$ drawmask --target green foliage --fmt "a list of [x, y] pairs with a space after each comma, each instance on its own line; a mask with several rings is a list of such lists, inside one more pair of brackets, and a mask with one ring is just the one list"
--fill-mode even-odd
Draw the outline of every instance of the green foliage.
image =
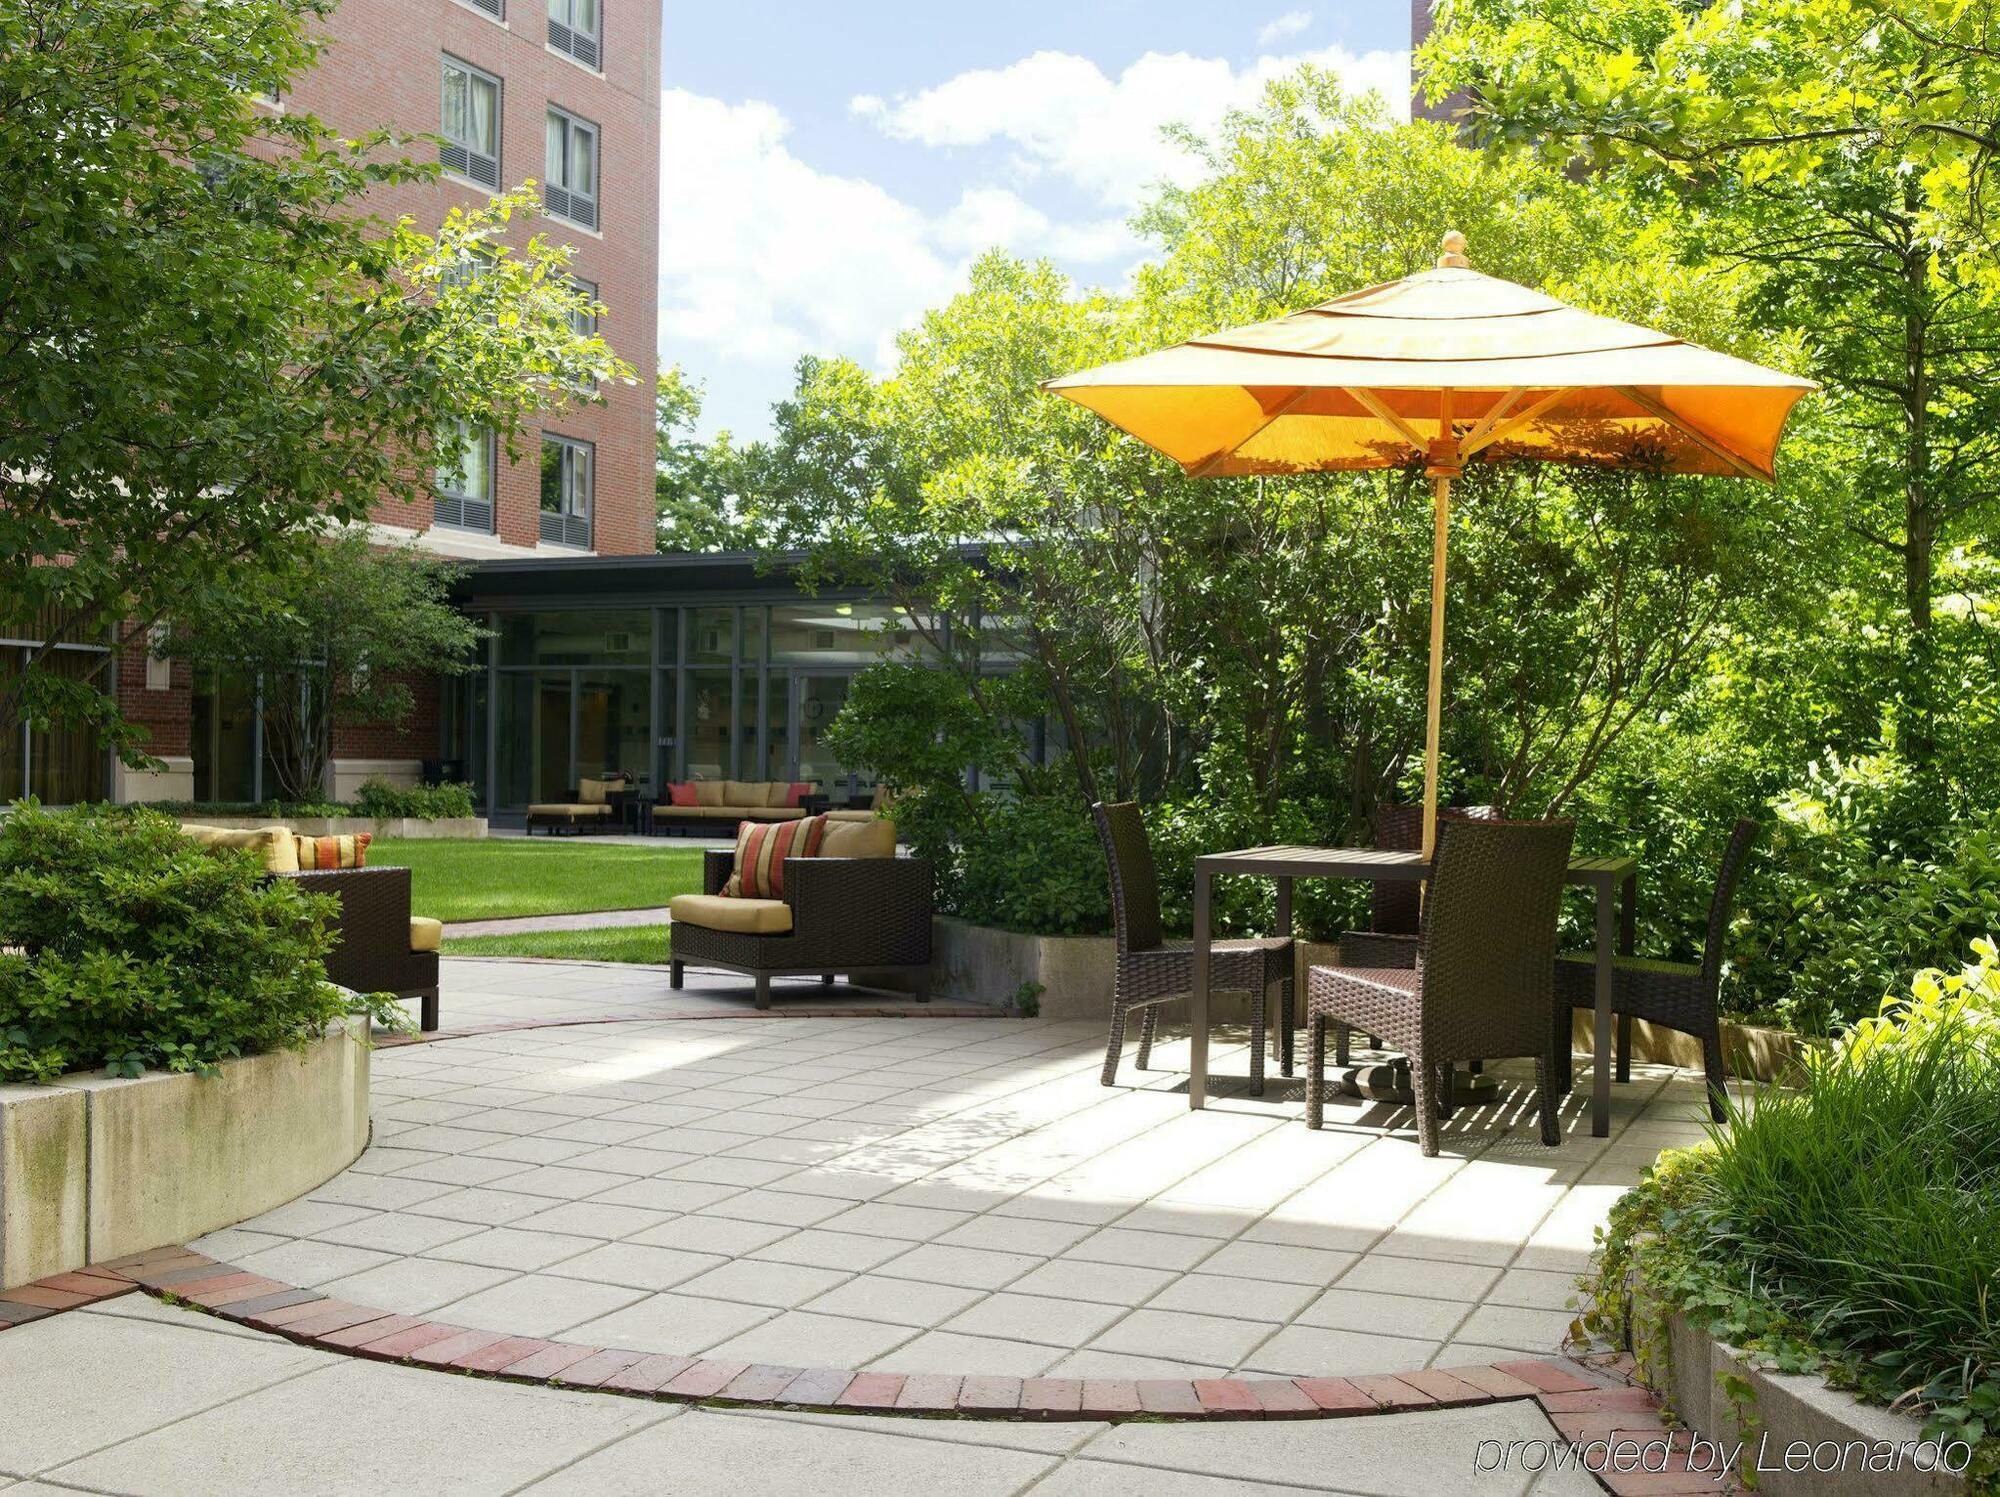
[[1817, 1372], [1875, 1402], [1919, 1405], [1933, 1434], [1972, 1442], [1989, 1479], [2000, 1460], [2000, 1338], [1988, 1302], [2000, 1262], [2000, 1049], [1992, 1042], [2000, 1016], [2000, 981], [1991, 940], [1980, 941], [1974, 964], [1959, 973], [1920, 972], [1909, 996], [1890, 1000], [1812, 1068], [1801, 1091], [1765, 1090], [1700, 1149], [1665, 1155], [1644, 1183], [1614, 1205], [1585, 1328], [1613, 1339], [1662, 1347], [1658, 1325], [1634, 1324], [1626, 1286], [1633, 1269], [1662, 1309], [1682, 1311], [1717, 1337], [1760, 1354], [1784, 1370]]
[[327, 540], [273, 571], [240, 573], [226, 590], [211, 590], [181, 606], [167, 649], [201, 669], [261, 672], [265, 678], [264, 727], [274, 767], [284, 793], [297, 800], [313, 799], [325, 783], [333, 722], [400, 724], [415, 707], [409, 678], [417, 673], [448, 676], [472, 669], [487, 631], [451, 605], [450, 590], [459, 570], [415, 547], [383, 548], [358, 529]]
[[[13, 0], [0, 8], [0, 174], [19, 208], [0, 227], [0, 347], [0, 592], [12, 632], [60, 643], [135, 639], [251, 561], [270, 571], [309, 554], [325, 527], [359, 521], [378, 500], [423, 501], [441, 438], [466, 420], [514, 439], [526, 414], [557, 407], [629, 372], [601, 338], [572, 328], [582, 298], [567, 273], [568, 250], [512, 226], [537, 200], [528, 187], [451, 214], [435, 235], [358, 211], [372, 189], [431, 181], [438, 167], [402, 158], [403, 141], [378, 132], [348, 140], [306, 111], [259, 107], [316, 62], [314, 31], [333, 0]], [[97, 681], [75, 681], [44, 667], [38, 654], [27, 671], [0, 679], [0, 733], [15, 734], [23, 717], [89, 720], [131, 752], [141, 746]]]
[[959, 873], [949, 911], [980, 924], [1043, 934], [1096, 934], [1110, 929], [1109, 891], [1103, 855], [1094, 826], [1080, 801], [1074, 795], [986, 798], [979, 818], [963, 827], [956, 849]]
[[734, 492], [740, 460], [726, 432], [705, 443], [695, 435], [705, 395], [702, 387], [676, 363], [659, 373], [656, 391], [656, 503], [659, 551], [671, 553], [698, 552], [748, 548], [758, 543], [754, 528], [738, 514]]
[[472, 786], [461, 783], [395, 785], [378, 778], [370, 778], [361, 784], [355, 796], [359, 813], [369, 817], [432, 820], [468, 818], [477, 815]]
[[[325, 977], [327, 897], [304, 894], [296, 882], [266, 878], [254, 853], [203, 849], [179, 833], [176, 824], [152, 812], [50, 812], [26, 801], [0, 825], [0, 1080], [45, 1082], [67, 1072], [101, 1066], [120, 1076], [150, 1068], [209, 1073], [226, 1058], [307, 1044], [350, 1009], [349, 1001]], [[393, 1006], [364, 999], [358, 1009], [390, 1023]]]

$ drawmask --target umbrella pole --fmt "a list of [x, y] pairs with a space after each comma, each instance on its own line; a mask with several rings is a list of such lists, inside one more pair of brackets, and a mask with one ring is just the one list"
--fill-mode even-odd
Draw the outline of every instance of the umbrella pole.
[[1423, 818], [1422, 855], [1427, 862], [1435, 852], [1440, 740], [1440, 717], [1444, 642], [1445, 598], [1452, 471], [1431, 470], [1434, 495], [1434, 526]]

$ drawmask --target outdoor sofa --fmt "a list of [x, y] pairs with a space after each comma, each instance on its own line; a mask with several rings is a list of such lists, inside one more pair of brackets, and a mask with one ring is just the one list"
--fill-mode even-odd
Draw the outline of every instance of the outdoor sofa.
[[696, 780], [668, 785], [668, 796], [655, 805], [653, 820], [656, 831], [668, 829], [731, 836], [741, 821], [784, 821], [802, 819], [812, 811], [804, 802], [814, 789], [810, 784], [776, 781]]
[[709, 849], [704, 856], [704, 894], [676, 896], [670, 903], [671, 986], [681, 988], [685, 966], [716, 967], [753, 976], [757, 1009], [770, 1007], [770, 978], [816, 974], [829, 986], [838, 974], [854, 981], [893, 974], [909, 983], [919, 1003], [928, 1001], [931, 976], [933, 868], [927, 859], [897, 856], [895, 824], [879, 819], [867, 823], [829, 823], [818, 856], [785, 859], [782, 899], [753, 899], [723, 893], [734, 869], [733, 849]]

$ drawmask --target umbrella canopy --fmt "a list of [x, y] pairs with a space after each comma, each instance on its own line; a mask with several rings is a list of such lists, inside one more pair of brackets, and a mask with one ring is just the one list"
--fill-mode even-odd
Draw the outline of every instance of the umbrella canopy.
[[1434, 483], [1435, 521], [1424, 851], [1433, 846], [1450, 483], [1466, 461], [1481, 455], [1771, 480], [1785, 419], [1812, 383], [1639, 326], [1582, 311], [1536, 290], [1471, 270], [1461, 234], [1446, 235], [1436, 269], [1356, 292], [1278, 319], [1196, 338], [1160, 351], [1049, 381], [1044, 387], [1092, 410], [1201, 477], [1400, 467], [1420, 454]]

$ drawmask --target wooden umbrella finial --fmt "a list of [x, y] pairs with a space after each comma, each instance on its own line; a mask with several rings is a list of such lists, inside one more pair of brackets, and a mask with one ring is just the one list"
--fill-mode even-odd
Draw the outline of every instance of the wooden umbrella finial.
[[1470, 268], [1470, 262], [1465, 253], [1467, 241], [1463, 233], [1454, 229], [1446, 232], [1440, 242], [1440, 253], [1436, 262], [1438, 268]]

